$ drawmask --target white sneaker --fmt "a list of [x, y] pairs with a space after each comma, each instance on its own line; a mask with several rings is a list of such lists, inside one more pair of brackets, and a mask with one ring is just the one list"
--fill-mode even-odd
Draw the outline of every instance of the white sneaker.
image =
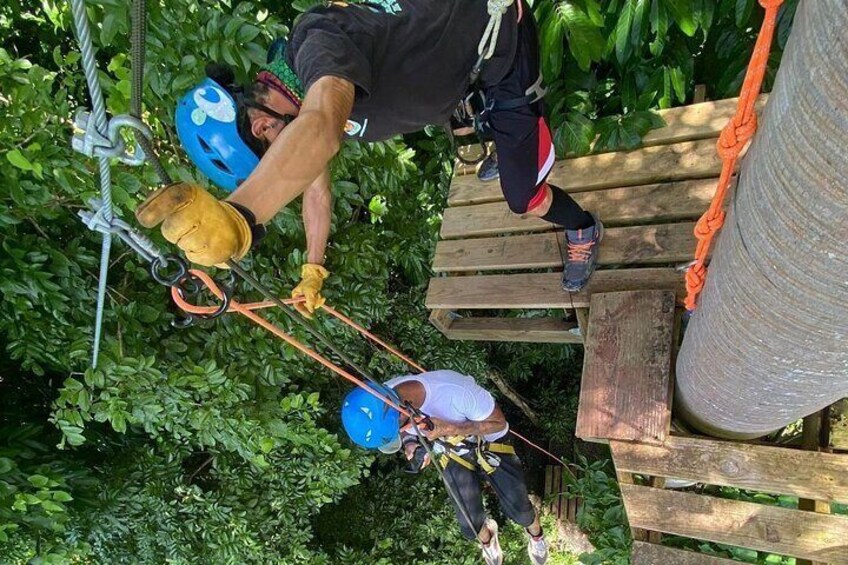
[[528, 544], [528, 554], [532, 563], [535, 565], [543, 565], [547, 562], [549, 554], [547, 544], [543, 536], [535, 540], [531, 535]]
[[491, 538], [489, 543], [482, 546], [482, 552], [486, 565], [503, 565], [503, 555], [498, 538], [498, 525], [494, 520], [487, 518], [484, 524], [491, 534]]

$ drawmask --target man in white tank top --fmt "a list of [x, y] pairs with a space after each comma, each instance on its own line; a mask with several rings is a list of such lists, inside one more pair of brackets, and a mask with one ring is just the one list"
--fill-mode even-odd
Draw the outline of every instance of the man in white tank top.
[[[529, 537], [528, 550], [532, 564], [541, 565], [547, 562], [548, 552], [537, 513], [530, 502], [520, 460], [511, 445], [500, 440], [509, 432], [509, 426], [501, 410], [490, 393], [478, 385], [472, 377], [448, 370], [442, 370], [393, 378], [385, 383], [378, 393], [391, 397], [400, 404], [410, 404], [429, 418], [433, 428], [423, 432], [430, 441], [439, 440], [434, 446], [439, 455], [437, 463], [442, 466], [446, 479], [459, 500], [452, 499], [463, 534], [470, 539], [478, 538], [483, 544], [483, 555], [487, 565], [501, 565], [504, 558], [497, 539], [497, 523], [486, 515], [482, 499], [482, 482], [490, 483], [505, 515], [524, 527]], [[407, 419], [399, 411], [358, 387], [346, 396], [342, 409], [342, 420], [346, 431], [352, 440], [362, 447], [393, 453], [402, 449], [407, 459], [412, 461], [421, 446], [414, 431], [405, 426]], [[431, 462], [426, 457], [422, 468]]]

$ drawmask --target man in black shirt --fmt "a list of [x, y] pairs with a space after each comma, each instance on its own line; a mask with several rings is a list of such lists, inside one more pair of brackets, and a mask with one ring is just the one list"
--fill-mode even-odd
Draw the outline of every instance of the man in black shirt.
[[220, 77], [214, 83], [208, 79], [184, 97], [177, 111], [178, 134], [191, 158], [208, 177], [225, 188], [236, 189], [226, 201], [218, 201], [197, 185], [177, 184], [158, 190], [139, 207], [137, 217], [148, 228], [162, 222], [163, 235], [183, 249], [191, 261], [208, 266], [242, 257], [257, 240], [263, 224], [302, 192], [303, 216], [307, 237], [307, 263], [302, 266], [302, 279], [292, 296], [305, 296], [304, 308], [310, 313], [322, 304], [321, 285], [329, 274], [323, 266], [331, 218], [330, 178], [326, 168], [345, 138], [374, 142], [421, 129], [428, 124], [445, 124], [475, 77], [487, 100], [483, 118], [498, 151], [500, 182], [511, 211], [538, 216], [566, 228], [567, 255], [562, 287], [570, 293], [582, 289], [594, 269], [603, 225], [592, 215], [582, 210], [567, 194], [545, 182], [555, 159], [550, 131], [543, 118], [537, 35], [532, 15], [522, 0], [383, 0], [358, 4], [334, 2], [306, 13], [294, 25], [288, 44], [272, 55], [247, 93]]

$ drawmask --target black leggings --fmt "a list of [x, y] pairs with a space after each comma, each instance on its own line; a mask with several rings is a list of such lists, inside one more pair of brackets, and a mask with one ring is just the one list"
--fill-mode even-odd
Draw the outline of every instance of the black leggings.
[[[551, 134], [543, 116], [543, 106], [541, 100], [513, 109], [494, 109], [487, 113], [486, 130], [494, 141], [497, 152], [501, 186], [508, 205], [514, 213], [525, 214], [540, 204], [548, 186], [546, 180], [555, 158]], [[518, 40], [513, 66], [500, 82], [485, 89], [486, 100], [511, 100], [525, 96], [540, 76], [538, 37], [531, 10], [525, 6], [522, 19], [518, 26]], [[585, 212], [568, 194], [550, 184], [554, 200], [543, 219], [570, 229], [586, 229], [594, 223], [592, 216]]]
[[[456, 502], [452, 500], [463, 535], [469, 539], [474, 539], [482, 528], [487, 516], [483, 507], [482, 492], [482, 483], [486, 482], [491, 485], [499, 501], [503, 513], [509, 518], [525, 528], [530, 526], [535, 519], [536, 513], [529, 499], [520, 459], [514, 455], [500, 455], [501, 462], [492, 475], [478, 469], [472, 471], [454, 461], [450, 461], [445, 469], [446, 478], [457, 495], [472, 521], [470, 526]], [[473, 463], [473, 459], [466, 459]]]

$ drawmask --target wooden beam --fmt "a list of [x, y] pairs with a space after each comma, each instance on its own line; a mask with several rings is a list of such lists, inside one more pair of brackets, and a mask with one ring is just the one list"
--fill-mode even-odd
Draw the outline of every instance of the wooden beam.
[[[632, 540], [646, 542], [648, 538], [648, 531], [642, 528], [635, 527], [631, 522], [629, 522]], [[635, 485], [635, 479], [631, 473], [620, 471], [616, 468], [616, 478], [619, 485]]]
[[848, 456], [783, 448], [691, 437], [675, 437], [668, 437], [665, 444], [660, 446], [632, 444], [624, 442], [610, 442], [616, 468], [628, 472], [688, 480], [704, 483], [819, 500], [848, 502]]
[[633, 269], [599, 270], [594, 273], [584, 289], [576, 293], [569, 293], [562, 290], [560, 273], [520, 273], [516, 274], [442, 277], [431, 278], [425, 304], [428, 309], [507, 309], [584, 308], [589, 306], [589, 300], [593, 294], [621, 291], [660, 289], [683, 293], [685, 284], [683, 276], [672, 268], [641, 268]]
[[[618, 188], [574, 194], [575, 199], [580, 206], [596, 214], [607, 227], [626, 225], [669, 223], [697, 219], [708, 207], [716, 186], [716, 179], [696, 180]], [[551, 231], [554, 225], [539, 218], [531, 216], [523, 216], [512, 213], [504, 201], [468, 206], [452, 207], [444, 210], [443, 219], [440, 235], [442, 239], [495, 235], [505, 233]]]
[[[818, 451], [823, 446], [829, 446], [829, 438], [826, 433], [826, 427], [821, 425], [827, 417], [828, 408], [807, 416], [803, 419], [802, 434], [802, 443], [803, 449], [810, 451]], [[798, 505], [799, 510], [803, 510], [829, 514], [832, 510], [829, 502], [825, 500], [818, 500], [806, 498], [799, 498]], [[827, 565], [821, 562], [803, 559], [798, 559], [795, 565]], [[810, 473], [815, 473], [815, 469], [805, 469]], [[846, 462], [846, 470], [848, 470], [848, 458], [845, 458]]]
[[589, 308], [575, 308], [575, 315], [580, 333], [584, 343], [588, 334], [589, 312]]
[[848, 564], [848, 517], [820, 514], [753, 503], [722, 499], [690, 493], [623, 484], [621, 490], [628, 519], [631, 526], [757, 550], [843, 565]]
[[705, 554], [662, 546], [657, 544], [634, 541], [632, 546], [631, 565], [738, 565], [739, 562], [729, 559], [717, 557]]
[[591, 298], [589, 328], [585, 343], [585, 351], [576, 429], [575, 435], [585, 440], [606, 439], [627, 440], [651, 443], [662, 443], [667, 435], [670, 422], [670, 410], [668, 392], [675, 304], [675, 294], [666, 290], [596, 294]]
[[[462, 240], [447, 240], [437, 242], [432, 269], [436, 272], [449, 272], [552, 268], [563, 267], [564, 231], [551, 232], [503, 237]], [[695, 221], [683, 223], [613, 228], [606, 229], [600, 246], [598, 260], [599, 265], [660, 264], [683, 262], [692, 259], [696, 243], [694, 232]]]
[[[631, 186], [664, 182], [715, 177], [721, 171], [721, 162], [716, 153], [715, 140], [707, 139], [645, 148], [632, 151], [593, 155], [555, 162], [547, 181], [567, 192], [580, 192], [615, 187]], [[454, 176], [447, 203], [452, 207], [479, 203], [503, 200], [500, 184], [480, 181], [475, 175]]]
[[447, 337], [454, 340], [489, 341], [578, 344], [582, 342], [581, 336], [574, 331], [577, 326], [575, 322], [567, 322], [560, 318], [508, 318], [486, 317], [458, 317], [436, 314], [436, 321], [433, 314], [446, 310], [434, 310], [430, 318], [432, 323]]

